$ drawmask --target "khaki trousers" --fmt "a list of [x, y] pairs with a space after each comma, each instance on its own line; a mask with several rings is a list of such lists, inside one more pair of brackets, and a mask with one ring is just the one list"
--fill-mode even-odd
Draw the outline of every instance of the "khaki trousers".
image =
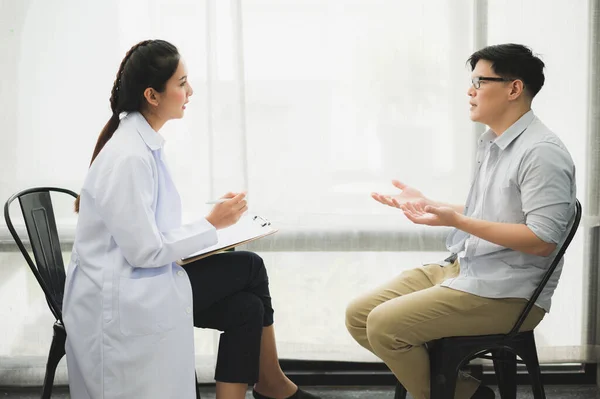
[[[346, 313], [346, 327], [357, 342], [383, 360], [414, 399], [430, 399], [430, 369], [428, 352], [424, 346], [426, 342], [445, 337], [508, 333], [514, 325], [527, 300], [517, 298], [491, 299], [440, 286], [445, 279], [458, 276], [459, 266], [458, 261], [446, 267], [432, 264], [406, 271], [382, 286], [354, 300], [348, 305]], [[472, 397], [480, 382], [466, 374], [458, 378], [455, 395], [455, 399], [468, 399]], [[522, 326], [522, 331], [532, 330], [544, 317], [545, 311], [535, 305]]]

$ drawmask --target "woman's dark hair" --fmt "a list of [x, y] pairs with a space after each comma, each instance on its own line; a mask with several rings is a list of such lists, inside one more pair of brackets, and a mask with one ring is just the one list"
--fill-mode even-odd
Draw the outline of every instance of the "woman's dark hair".
[[[136, 44], [127, 52], [119, 67], [111, 92], [110, 103], [112, 115], [100, 133], [90, 162], [90, 166], [105, 145], [110, 139], [119, 126], [121, 112], [128, 112], [141, 111], [146, 104], [144, 92], [147, 88], [152, 88], [158, 92], [163, 92], [167, 82], [175, 72], [178, 66], [180, 58], [179, 52], [175, 46], [163, 40], [146, 40]], [[75, 200], [75, 212], [79, 212], [80, 197]]]
[[543, 70], [545, 65], [543, 61], [532, 53], [531, 49], [525, 46], [518, 44], [500, 44], [486, 47], [472, 54], [467, 61], [470, 65], [472, 71], [480, 60], [486, 60], [490, 62], [495, 73], [504, 78], [511, 79], [518, 79], [523, 81], [526, 90], [533, 99], [543, 86], [545, 79]]

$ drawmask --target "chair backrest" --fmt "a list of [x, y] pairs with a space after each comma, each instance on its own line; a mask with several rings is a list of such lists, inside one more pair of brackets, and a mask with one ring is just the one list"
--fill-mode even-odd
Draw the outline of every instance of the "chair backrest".
[[[58, 192], [68, 194], [76, 198], [78, 194], [67, 189], [48, 187], [41, 187], [28, 189], [17, 193], [10, 197], [5, 204], [4, 215], [7, 226], [13, 238], [41, 287], [52, 312], [57, 319], [62, 321], [62, 304], [64, 291], [65, 277], [66, 276], [51, 198], [50, 192]], [[34, 256], [35, 262], [33, 261], [14, 227], [9, 212], [11, 203], [18, 199], [24, 219], [27, 232]]]
[[508, 336], [515, 336], [519, 331], [523, 323], [546, 285], [571, 242], [578, 228], [582, 214], [582, 208], [580, 202], [576, 198], [575, 205], [575, 214], [568, 235], [561, 245], [550, 266], [544, 275], [540, 283], [529, 300], [526, 306], [520, 315], [516, 323], [512, 329], [508, 334]]

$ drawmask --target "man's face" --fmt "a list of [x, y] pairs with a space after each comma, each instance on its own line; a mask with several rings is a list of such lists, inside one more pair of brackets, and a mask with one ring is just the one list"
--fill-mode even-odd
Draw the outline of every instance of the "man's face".
[[[509, 97], [511, 90], [510, 82], [498, 81], [491, 81], [482, 79], [479, 83], [480, 85], [478, 89], [471, 85], [467, 93], [470, 98], [470, 117], [472, 121], [478, 122], [489, 125], [500, 118], [506, 110], [509, 104]], [[472, 78], [500, 78], [500, 76], [494, 72], [491, 63], [486, 60], [479, 60], [474, 69], [471, 75]]]

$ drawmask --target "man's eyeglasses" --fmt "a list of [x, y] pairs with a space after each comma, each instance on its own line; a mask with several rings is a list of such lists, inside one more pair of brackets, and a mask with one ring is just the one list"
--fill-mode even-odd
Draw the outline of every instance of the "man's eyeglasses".
[[473, 77], [471, 80], [472, 84], [475, 89], [479, 89], [482, 81], [506, 82], [514, 80], [515, 79], [510, 79], [498, 77]]

